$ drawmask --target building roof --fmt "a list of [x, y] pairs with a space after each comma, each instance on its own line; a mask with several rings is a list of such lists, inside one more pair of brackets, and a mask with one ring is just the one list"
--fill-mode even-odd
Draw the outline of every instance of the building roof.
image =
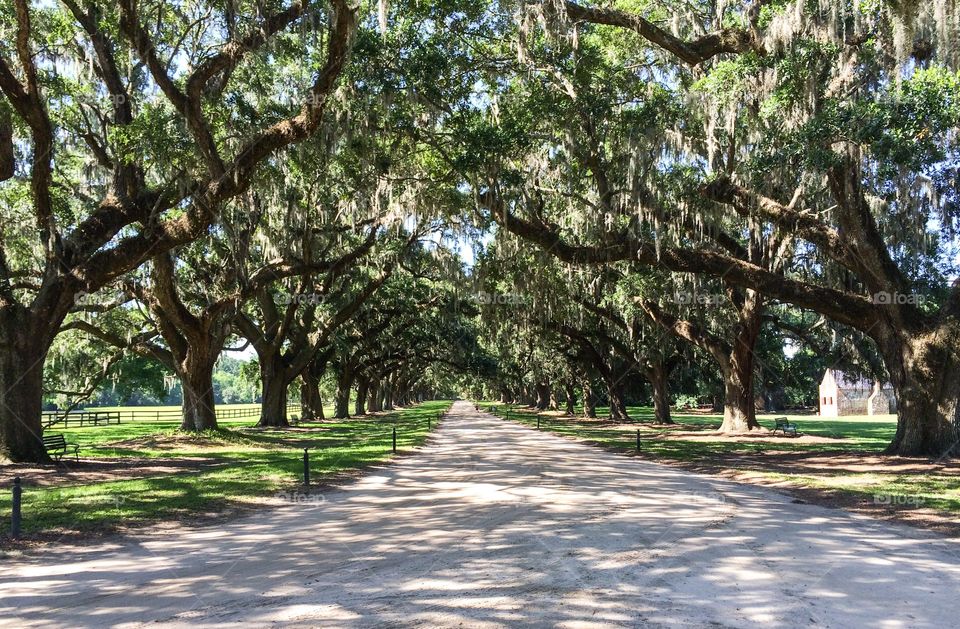
[[[822, 380], [821, 386], [835, 383], [838, 389], [856, 389], [861, 390], [873, 388], [873, 380], [859, 375], [846, 373], [835, 369], [827, 369]], [[881, 388], [886, 389], [892, 388], [890, 383], [884, 383]]]

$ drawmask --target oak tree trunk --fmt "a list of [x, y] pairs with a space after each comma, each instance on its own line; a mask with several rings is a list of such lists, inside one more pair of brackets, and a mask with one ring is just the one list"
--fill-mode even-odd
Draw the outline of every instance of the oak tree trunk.
[[383, 410], [394, 410], [394, 401], [395, 377], [392, 373], [388, 379], [384, 381], [382, 394], [383, 396]]
[[752, 370], [746, 373], [741, 369], [732, 368], [723, 370], [724, 388], [723, 422], [719, 431], [728, 433], [746, 432], [760, 427], [756, 417], [753, 390]]
[[287, 389], [289, 382], [280, 364], [280, 360], [261, 360], [260, 366], [262, 389], [261, 416], [257, 426], [284, 427], [289, 426], [286, 412], [287, 408]]
[[335, 395], [335, 402], [334, 417], [338, 419], [349, 418], [349, 406], [351, 389], [354, 377], [352, 373], [343, 369], [338, 375], [337, 382], [337, 389]]
[[538, 383], [536, 386], [536, 393], [535, 408], [542, 411], [547, 409], [549, 405], [550, 392], [550, 388], [549, 384], [543, 383]]
[[609, 416], [612, 421], [630, 421], [631, 418], [628, 415], [623, 397], [623, 386], [621, 382], [607, 383], [607, 389], [609, 405]]
[[371, 412], [378, 412], [382, 410], [381, 401], [381, 385], [379, 379], [372, 379], [368, 388], [368, 398], [367, 409]]
[[728, 433], [744, 432], [760, 428], [756, 415], [754, 388], [754, 371], [755, 347], [762, 323], [762, 303], [758, 297], [741, 311], [741, 320], [737, 327], [728, 360], [719, 360], [724, 383], [724, 419], [719, 431]]
[[879, 344], [896, 394], [898, 419], [896, 433], [886, 452], [906, 456], [940, 456], [960, 454], [960, 404], [960, 322], [949, 321], [936, 328], [910, 336], [890, 334]]
[[571, 416], [575, 416], [576, 392], [573, 383], [568, 382], [565, 386], [565, 414]]
[[211, 359], [208, 352], [198, 351], [191, 347], [185, 360], [178, 365], [177, 372], [182, 385], [183, 395], [181, 430], [195, 432], [207, 430], [216, 430], [217, 422], [213, 384], [213, 373], [216, 362], [216, 355]]
[[369, 380], [365, 378], [360, 378], [357, 385], [357, 391], [355, 403], [355, 415], [361, 416], [366, 414], [366, 406], [369, 382]]
[[303, 421], [320, 420], [324, 419], [324, 413], [322, 403], [322, 397], [320, 392], [319, 379], [308, 367], [301, 376], [302, 380], [301, 387], [301, 417]]
[[583, 403], [584, 417], [589, 418], [596, 418], [596, 400], [593, 395], [592, 388], [589, 382], [585, 382], [583, 385]]
[[673, 424], [670, 407], [669, 398], [669, 381], [667, 369], [660, 361], [651, 366], [647, 374], [651, 384], [654, 409], [655, 424]]
[[50, 458], [42, 444], [42, 431], [43, 367], [49, 345], [43, 340], [48, 338], [46, 330], [40, 328], [24, 308], [16, 307], [0, 308], [0, 459], [8, 459], [13, 462], [50, 463]]

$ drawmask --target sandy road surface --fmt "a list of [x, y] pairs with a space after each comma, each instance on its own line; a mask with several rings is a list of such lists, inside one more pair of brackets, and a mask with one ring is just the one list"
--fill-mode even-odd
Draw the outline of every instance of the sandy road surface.
[[714, 480], [675, 469], [612, 454], [477, 413], [464, 402], [457, 403], [427, 447], [344, 488], [327, 492], [323, 504], [285, 504], [223, 525], [118, 540], [109, 547], [54, 548], [36, 556], [0, 566], [0, 626], [135, 626], [157, 623], [167, 626], [323, 626], [604, 627], [608, 626], [689, 627], [943, 627], [954, 626], [960, 582], [960, 550], [954, 542], [910, 529], [805, 504], [768, 490]]

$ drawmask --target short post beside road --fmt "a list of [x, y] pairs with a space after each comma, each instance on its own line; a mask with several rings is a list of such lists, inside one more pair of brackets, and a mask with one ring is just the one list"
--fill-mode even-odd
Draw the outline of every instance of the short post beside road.
[[541, 416], [537, 415], [537, 430], [540, 430], [540, 417]]
[[309, 487], [310, 483], [309, 453], [308, 449], [304, 447], [303, 456], [303, 481], [305, 486]]
[[394, 453], [397, 451], [397, 437], [396, 428], [394, 425], [392, 432], [392, 449]]
[[640, 431], [641, 430], [637, 429], [636, 438], [636, 451], [639, 452], [641, 451], [641, 442]]
[[12, 496], [11, 535], [14, 539], [19, 538], [21, 530], [21, 523], [22, 519], [21, 508], [22, 494], [21, 477], [15, 477], [13, 483]]

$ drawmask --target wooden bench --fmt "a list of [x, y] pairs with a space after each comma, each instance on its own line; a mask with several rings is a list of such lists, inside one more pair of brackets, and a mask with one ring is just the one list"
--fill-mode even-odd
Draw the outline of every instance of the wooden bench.
[[42, 440], [46, 451], [53, 455], [54, 459], [59, 463], [65, 455], [72, 451], [77, 461], [79, 461], [79, 454], [78, 456], [79, 445], [66, 442], [64, 433], [51, 435], [43, 435]]
[[798, 436], [798, 432], [796, 424], [790, 422], [787, 417], [779, 417], [775, 418], [774, 417], [775, 425], [773, 432], [774, 435], [780, 429], [783, 433], [785, 437], [789, 433], [793, 436]]

